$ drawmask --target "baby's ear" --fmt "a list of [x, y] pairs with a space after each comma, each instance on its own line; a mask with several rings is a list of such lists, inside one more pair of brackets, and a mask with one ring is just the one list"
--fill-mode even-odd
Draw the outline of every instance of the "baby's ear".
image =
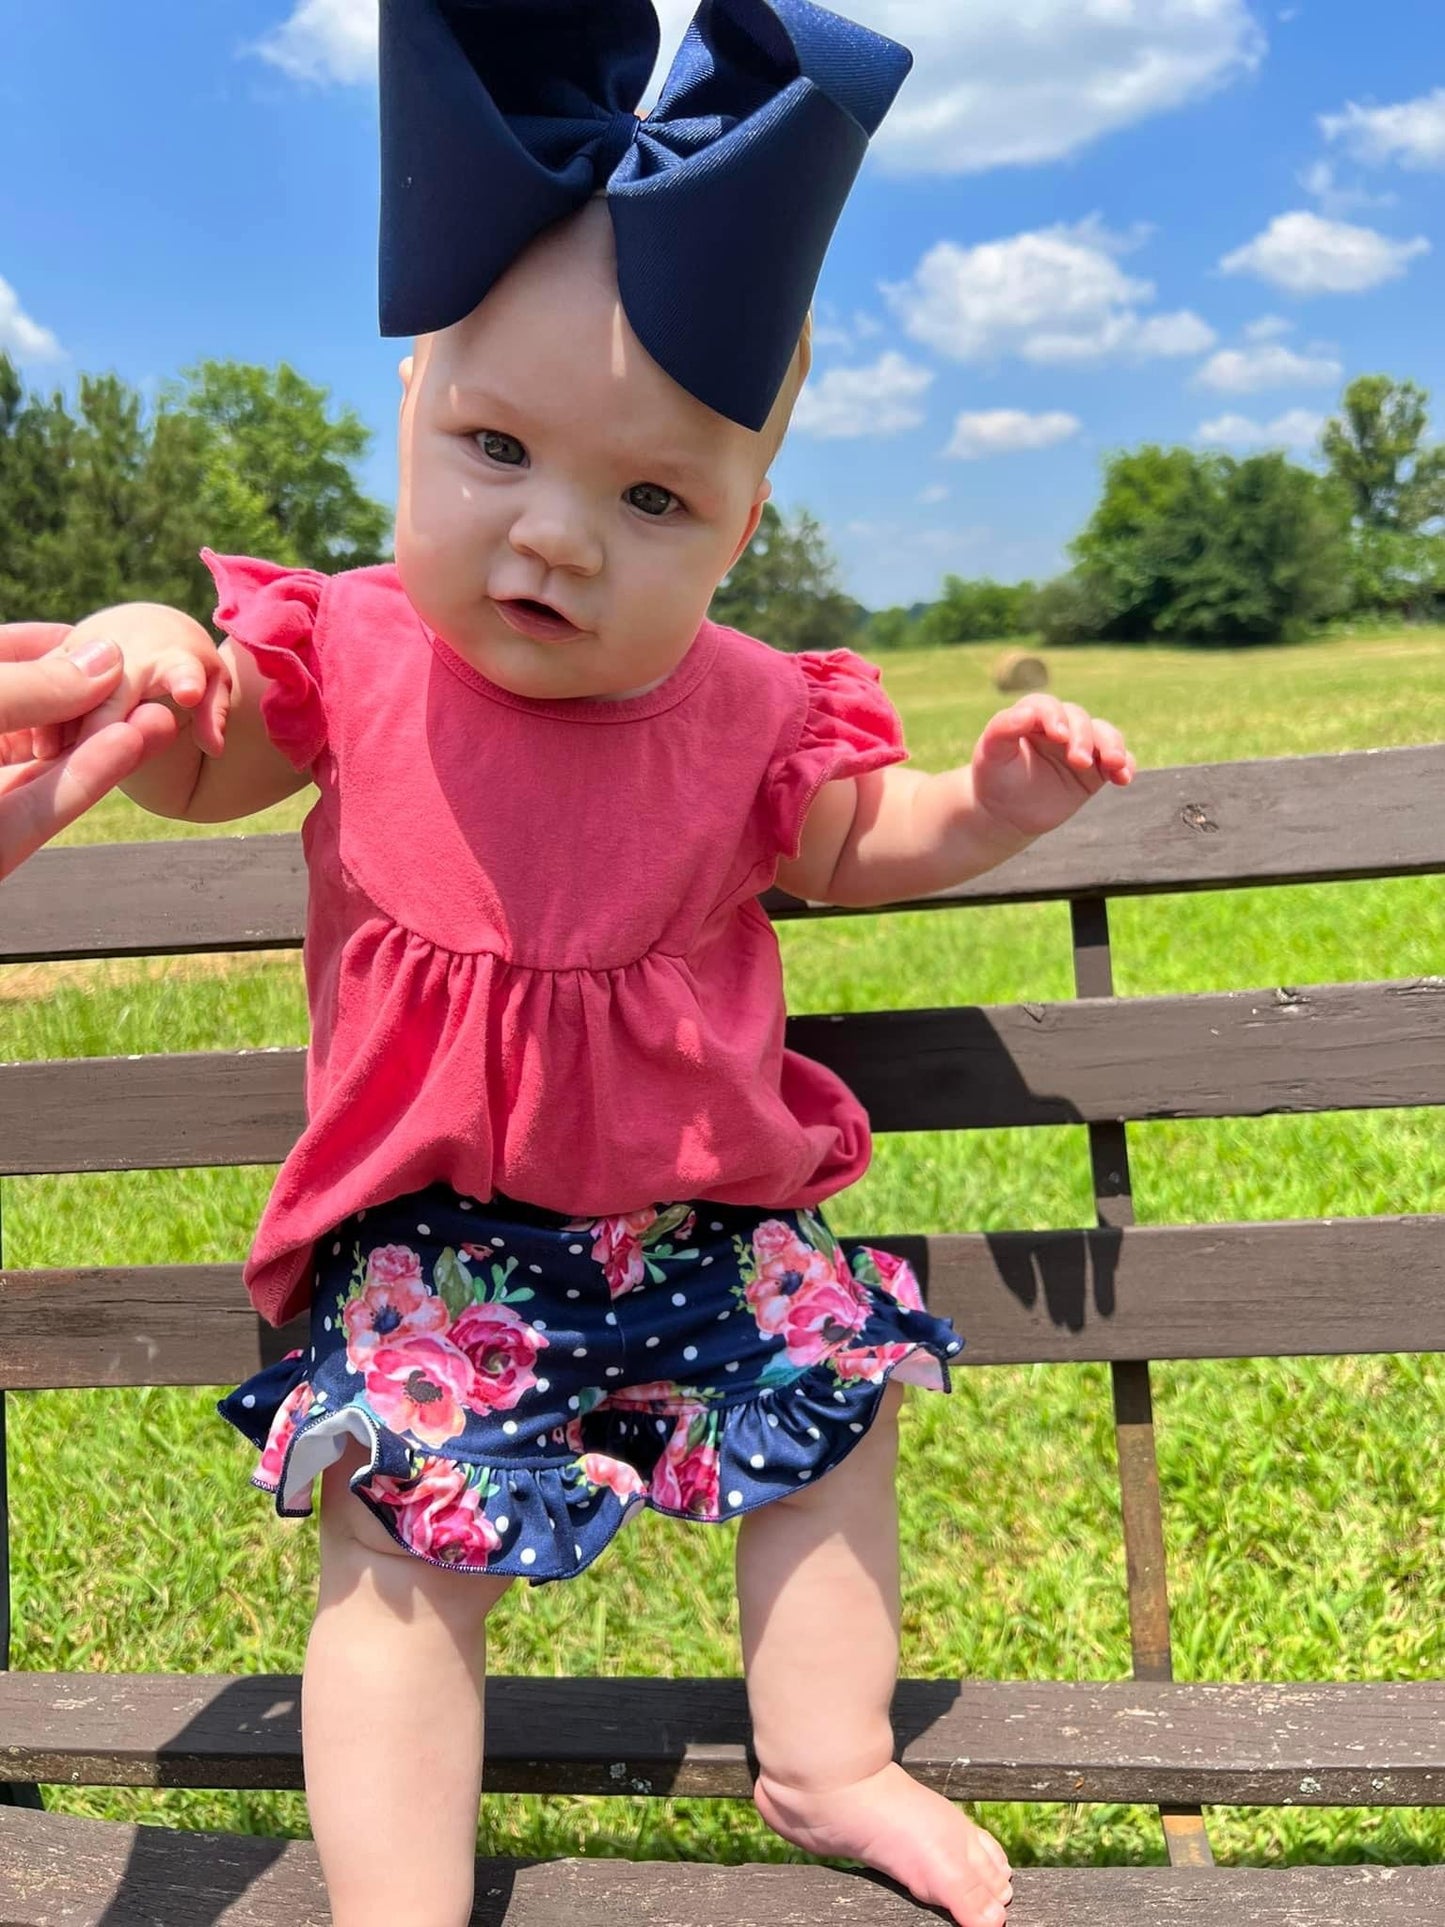
[[408, 354], [400, 362], [398, 366], [398, 372], [404, 395], [409, 391], [413, 377], [414, 369], [414, 358], [413, 354]]

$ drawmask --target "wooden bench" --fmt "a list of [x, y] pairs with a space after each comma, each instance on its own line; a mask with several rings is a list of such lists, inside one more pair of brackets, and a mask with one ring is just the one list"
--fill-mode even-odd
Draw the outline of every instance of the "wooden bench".
[[[968, 1335], [968, 1364], [1108, 1361], [1112, 1374], [1135, 1677], [1107, 1683], [906, 1681], [897, 1700], [900, 1747], [914, 1773], [958, 1798], [1158, 1803], [1171, 1866], [1023, 1870], [1012, 1927], [1437, 1926], [1445, 1919], [1445, 1867], [1214, 1868], [1201, 1808], [1222, 1804], [1419, 1805], [1445, 1802], [1445, 1684], [1174, 1684], [1149, 1360], [1445, 1350], [1441, 1217], [1136, 1228], [1126, 1132], [1129, 1121], [1445, 1103], [1445, 981], [1435, 979], [1138, 999], [1113, 997], [1107, 900], [1126, 895], [1445, 871], [1445, 747], [1147, 772], [1129, 792], [1102, 797], [1068, 828], [940, 906], [1066, 898], [1071, 906], [1077, 1002], [796, 1019], [792, 1040], [849, 1078], [884, 1131], [1084, 1122], [1091, 1142], [1098, 1225], [1084, 1230], [880, 1239], [914, 1258], [931, 1301]], [[183, 1787], [300, 1787], [298, 1679], [0, 1673], [0, 1921], [35, 1927], [321, 1926], [328, 1913], [310, 1844], [81, 1820], [44, 1810], [35, 1783]], [[302, 1115], [299, 1052], [247, 1052], [0, 1066], [0, 1175], [269, 1163], [284, 1155]], [[256, 838], [47, 852], [0, 891], [0, 962], [293, 948], [302, 928], [304, 878], [295, 838]], [[301, 1340], [257, 1321], [231, 1265], [0, 1273], [0, 1393], [49, 1387], [231, 1384]], [[750, 1787], [744, 1698], [736, 1680], [499, 1679], [489, 1694], [489, 1790], [745, 1797]], [[686, 1927], [886, 1927], [925, 1916], [868, 1876], [791, 1866], [739, 1868], [584, 1861], [479, 1864], [476, 1924]], [[813, 914], [777, 898], [777, 916]]]

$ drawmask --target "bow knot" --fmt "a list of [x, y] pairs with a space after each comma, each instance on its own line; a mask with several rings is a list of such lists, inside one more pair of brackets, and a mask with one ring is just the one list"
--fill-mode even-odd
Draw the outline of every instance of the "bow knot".
[[444, 329], [470, 313], [533, 238], [601, 191], [607, 195], [616, 239], [619, 293], [630, 325], [644, 347], [675, 381], [716, 411], [755, 430], [766, 422], [796, 348], [829, 241], [867, 147], [912, 63], [906, 49], [807, 0], [703, 0], [651, 115], [639, 122], [634, 112], [653, 69], [660, 35], [652, 0], [381, 0], [382, 223], [381, 314], [384, 335]]
[[616, 111], [612, 115], [593, 153], [592, 160], [597, 189], [604, 189], [633, 144], [637, 141], [643, 124], [633, 111]]

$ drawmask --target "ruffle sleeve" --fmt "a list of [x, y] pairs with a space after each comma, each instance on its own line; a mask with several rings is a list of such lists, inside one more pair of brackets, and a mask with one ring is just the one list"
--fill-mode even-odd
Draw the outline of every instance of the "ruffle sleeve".
[[297, 769], [309, 769], [326, 746], [327, 730], [321, 668], [315, 637], [316, 621], [326, 578], [313, 570], [294, 569], [246, 557], [218, 555], [206, 549], [200, 555], [215, 580], [219, 600], [213, 621], [234, 641], [249, 652], [268, 681], [262, 700], [262, 717], [270, 739]]
[[803, 653], [791, 658], [803, 674], [808, 701], [797, 740], [776, 760], [769, 775], [769, 819], [775, 851], [787, 858], [797, 857], [807, 813], [824, 783], [861, 776], [908, 759], [900, 718], [882, 688], [879, 669], [847, 649], [819, 653]]

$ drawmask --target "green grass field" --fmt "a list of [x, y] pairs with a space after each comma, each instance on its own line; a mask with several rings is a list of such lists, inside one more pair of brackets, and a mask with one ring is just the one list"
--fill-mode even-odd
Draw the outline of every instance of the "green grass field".
[[[1445, 1671], [1445, 1561], [1440, 1557], [1445, 1371], [1433, 1358], [1166, 1365], [1155, 1380], [1180, 1675], [1189, 1679], [1406, 1678]], [[315, 1571], [314, 1525], [282, 1523], [249, 1485], [249, 1449], [212, 1415], [210, 1392], [24, 1394], [10, 1401], [17, 1667], [300, 1671]], [[1129, 1670], [1107, 1373], [1093, 1367], [966, 1371], [951, 1401], [915, 1395], [904, 1417], [905, 1670], [926, 1675], [1122, 1677]], [[1055, 657], [1055, 687], [1122, 725], [1144, 765], [1373, 747], [1445, 739], [1445, 633], [1436, 631], [1241, 654], [1086, 649]], [[1445, 881], [1429, 879], [1124, 902], [1114, 910], [1119, 991], [1138, 995], [1445, 971]], [[1445, 1131], [1433, 1113], [1144, 1126], [1132, 1133], [1139, 1216], [1150, 1221], [1363, 1214], [1443, 1208]], [[734, 1672], [730, 1531], [647, 1519], [572, 1586], [515, 1591], [492, 1622], [495, 1670], [540, 1673]], [[1068, 996], [1067, 912], [1043, 906], [841, 921], [783, 931], [794, 1010], [856, 1009]], [[52, 983], [0, 971], [0, 1059], [300, 1043], [305, 1019], [295, 959], [242, 960], [227, 973], [111, 965], [65, 971]], [[885, 1139], [868, 1179], [833, 1207], [840, 1230], [962, 1230], [1091, 1222], [1085, 1138], [1077, 1129]], [[238, 1259], [270, 1174], [203, 1173], [8, 1182], [3, 1190], [5, 1259], [13, 1265]], [[791, 1857], [740, 1803], [495, 1799], [484, 1802], [480, 1841], [496, 1852]], [[1445, 1858], [1445, 1814], [1285, 1810], [1214, 1816], [1222, 1859]], [[884, 670], [925, 768], [963, 757], [997, 700], [985, 676], [993, 648], [888, 657]], [[1141, 1809], [1052, 1807], [984, 1809], [1016, 1861], [1162, 1859], [1156, 1820]], [[304, 1833], [301, 1795], [50, 1790], [51, 1805], [91, 1815]], [[88, 842], [176, 832], [113, 801], [70, 834]], [[295, 802], [245, 827], [293, 827]]]

